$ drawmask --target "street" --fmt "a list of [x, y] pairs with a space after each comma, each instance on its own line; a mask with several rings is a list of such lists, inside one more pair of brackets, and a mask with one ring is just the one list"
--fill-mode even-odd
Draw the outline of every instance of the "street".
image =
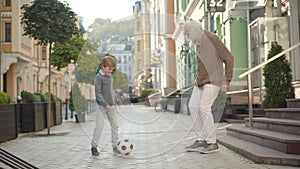
[[[82, 123], [75, 123], [75, 119], [63, 120], [62, 125], [56, 126], [51, 128], [51, 135], [47, 137], [47, 129], [39, 132], [20, 134], [17, 139], [1, 143], [0, 147], [30, 163], [42, 169], [65, 168], [81, 168], [121, 168], [130, 169], [163, 168], [167, 169], [182, 168], [207, 168], [224, 168], [247, 169], [245, 168], [266, 169], [292, 168], [294, 167], [277, 166], [257, 164], [247, 159], [219, 144], [220, 152], [206, 155], [195, 152], [185, 152], [184, 147], [190, 144], [195, 140], [192, 128], [192, 121], [190, 116], [182, 114], [175, 114], [172, 112], [155, 112], [154, 107], [147, 107], [143, 105], [127, 105], [118, 107], [119, 113], [119, 130], [120, 138], [128, 138], [133, 142], [134, 146], [133, 152], [129, 155], [124, 157], [119, 157], [112, 154], [109, 123], [106, 121], [100, 142], [100, 155], [97, 157], [92, 156], [90, 150], [90, 142], [93, 130], [95, 113], [86, 114], [86, 122]], [[225, 127], [231, 124], [221, 123], [217, 126], [217, 134], [220, 139], [225, 133]], [[4, 164], [0, 163], [0, 168], [7, 168]]]

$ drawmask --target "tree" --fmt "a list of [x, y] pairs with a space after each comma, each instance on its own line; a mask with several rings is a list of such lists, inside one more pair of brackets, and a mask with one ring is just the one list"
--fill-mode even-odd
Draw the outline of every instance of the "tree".
[[67, 66], [71, 63], [76, 63], [78, 57], [84, 45], [85, 41], [83, 38], [83, 36], [75, 36], [63, 43], [58, 42], [54, 44], [53, 51], [51, 54], [51, 64], [58, 70]]
[[[266, 95], [265, 93], [263, 104], [264, 108], [279, 108], [286, 107], [286, 99], [293, 98], [295, 97], [294, 90], [294, 89], [291, 83], [292, 81], [292, 76], [291, 71], [290, 64], [286, 58], [284, 57], [286, 56], [282, 56], [272, 62], [271, 62], [265, 66], [263, 76], [264, 74], [265, 80], [265, 85]], [[272, 43], [272, 45], [271, 49], [268, 54], [268, 59], [269, 59], [283, 51], [282, 46], [281, 46], [276, 43]]]
[[97, 45], [94, 43], [88, 40], [87, 40], [85, 44], [80, 53], [80, 55], [77, 59], [76, 64], [75, 74], [76, 78], [79, 83], [83, 83], [94, 84], [94, 78], [98, 67], [100, 62], [99, 58], [101, 58], [101, 57], [97, 52]]
[[77, 118], [78, 118], [78, 116], [84, 115], [88, 108], [88, 103], [85, 97], [83, 96], [78, 84], [79, 83], [75, 83], [72, 87], [70, 94], [70, 107], [71, 111], [73, 111], [75, 110]]
[[[70, 39], [75, 35], [79, 35], [80, 32], [76, 24], [77, 20], [76, 15], [70, 8], [67, 3], [62, 3], [57, 0], [34, 0], [32, 4], [24, 4], [21, 8], [24, 12], [21, 21], [22, 26], [23, 24], [24, 31], [23, 35], [28, 36], [36, 40], [39, 45], [49, 46], [49, 63], [48, 67], [49, 71], [48, 80], [48, 91], [50, 94], [51, 74], [51, 53], [53, 44], [58, 42], [62, 43]], [[50, 95], [48, 95], [48, 108], [47, 117], [48, 135], [50, 135], [50, 124], [51, 112], [50, 114], [51, 106], [51, 102]]]
[[126, 91], [127, 94], [128, 90], [129, 81], [126, 75], [126, 74], [123, 73], [117, 70], [116, 70], [113, 75], [114, 80], [113, 84], [113, 88], [116, 89], [121, 89], [122, 91]]
[[118, 21], [111, 22], [111, 19], [101, 19], [99, 18], [95, 20], [93, 24], [89, 27], [92, 31], [88, 33], [88, 38], [98, 42], [101, 40], [108, 39], [115, 35], [119, 35], [123, 37], [128, 37], [134, 35], [134, 19]]

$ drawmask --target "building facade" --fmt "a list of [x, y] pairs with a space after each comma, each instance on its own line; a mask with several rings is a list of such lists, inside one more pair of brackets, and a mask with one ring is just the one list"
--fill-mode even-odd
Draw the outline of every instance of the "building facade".
[[133, 81], [134, 71], [133, 67], [134, 61], [133, 54], [134, 48], [134, 44], [133, 40], [130, 37], [128, 38], [121, 37], [117, 35], [115, 36], [110, 38], [110, 39], [100, 41], [101, 45], [99, 48], [99, 53], [108, 53], [116, 57], [117, 61], [117, 70], [126, 75], [129, 82], [129, 87], [133, 87]]
[[[147, 8], [150, 12], [151, 34], [156, 35], [148, 40], [142, 39], [150, 42], [153, 53], [150, 57], [157, 68], [172, 75], [175, 85], [169, 82], [170, 78], [163, 73], [156, 74], [155, 78], [160, 78], [160, 85], [153, 85], [162, 91], [166, 88], [172, 88], [179, 89], [192, 84], [196, 75], [196, 71], [194, 46], [187, 41], [183, 33], [183, 25], [186, 20], [193, 19], [201, 22], [204, 29], [215, 32], [227, 47], [233, 54], [235, 58], [234, 76], [231, 85], [231, 92], [247, 90], [247, 77], [239, 78], [240, 74], [264, 62], [267, 58], [267, 54], [271, 47], [271, 42], [276, 41], [283, 46], [284, 50], [288, 49], [299, 43], [299, 9], [300, 3], [296, 0], [229, 0], [225, 1], [209, 0], [176, 0], [170, 1], [150, 0], [148, 1], [141, 1], [142, 4], [148, 4]], [[300, 71], [297, 63], [299, 63], [299, 47], [287, 52], [287, 59], [290, 61], [293, 75], [293, 81], [296, 91], [296, 97], [300, 97], [299, 90], [299, 75]], [[258, 102], [262, 102], [263, 88], [264, 84], [263, 82], [262, 69], [253, 73], [253, 85], [257, 92]], [[144, 55], [144, 60], [149, 56]], [[144, 45], [144, 49], [149, 48]]]
[[[12, 97], [13, 101], [17, 100], [23, 90], [33, 93], [44, 93], [48, 92], [48, 75], [49, 51], [48, 46], [44, 46], [38, 45], [36, 41], [28, 37], [22, 35], [24, 31], [20, 22], [22, 12], [20, 8], [23, 4], [27, 4], [31, 3], [31, 0], [23, 0], [19, 1], [7, 0], [0, 0], [0, 60], [1, 64], [0, 73], [0, 90], [5, 92]], [[68, 91], [71, 89], [70, 85], [72, 81], [74, 66], [70, 66], [58, 71], [52, 67], [51, 72], [51, 88], [50, 92], [54, 94], [63, 101], [68, 97]]]

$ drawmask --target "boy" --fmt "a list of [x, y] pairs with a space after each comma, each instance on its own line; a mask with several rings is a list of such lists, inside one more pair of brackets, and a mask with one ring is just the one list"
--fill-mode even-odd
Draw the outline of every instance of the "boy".
[[113, 92], [113, 80], [112, 73], [116, 66], [116, 62], [115, 59], [109, 56], [105, 56], [100, 64], [101, 69], [97, 74], [94, 80], [95, 88], [96, 101], [98, 105], [98, 111], [96, 111], [96, 125], [94, 129], [93, 136], [91, 144], [91, 152], [94, 157], [100, 155], [97, 149], [103, 127], [104, 122], [104, 118], [107, 118], [110, 124], [111, 130], [111, 137], [113, 152], [116, 154], [121, 154], [117, 149], [118, 133], [117, 110], [116, 110]]

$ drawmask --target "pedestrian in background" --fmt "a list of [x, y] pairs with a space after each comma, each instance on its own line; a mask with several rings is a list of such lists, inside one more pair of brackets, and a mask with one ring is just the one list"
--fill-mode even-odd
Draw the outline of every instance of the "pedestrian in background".
[[233, 75], [234, 59], [231, 53], [217, 36], [213, 33], [202, 29], [202, 25], [198, 22], [194, 20], [190, 20], [184, 24], [184, 32], [187, 38], [190, 39], [196, 48], [197, 62], [197, 77], [190, 100], [189, 107], [193, 121], [194, 128], [196, 136], [194, 143], [186, 147], [186, 151], [198, 151], [205, 154], [219, 151], [218, 150], [218, 145], [216, 141], [216, 129], [211, 109], [212, 105], [217, 97], [220, 90], [227, 91]]
[[100, 69], [96, 76], [94, 80], [96, 100], [97, 104], [96, 119], [95, 118], [96, 125], [94, 129], [93, 136], [91, 144], [91, 151], [92, 155], [96, 156], [100, 155], [97, 149], [100, 138], [103, 128], [104, 123], [104, 119], [108, 119], [111, 129], [111, 139], [113, 151], [116, 155], [121, 153], [117, 150], [118, 132], [117, 110], [115, 104], [113, 86], [113, 80], [112, 73], [116, 66], [116, 62], [115, 59], [109, 56], [105, 56], [100, 64]]

